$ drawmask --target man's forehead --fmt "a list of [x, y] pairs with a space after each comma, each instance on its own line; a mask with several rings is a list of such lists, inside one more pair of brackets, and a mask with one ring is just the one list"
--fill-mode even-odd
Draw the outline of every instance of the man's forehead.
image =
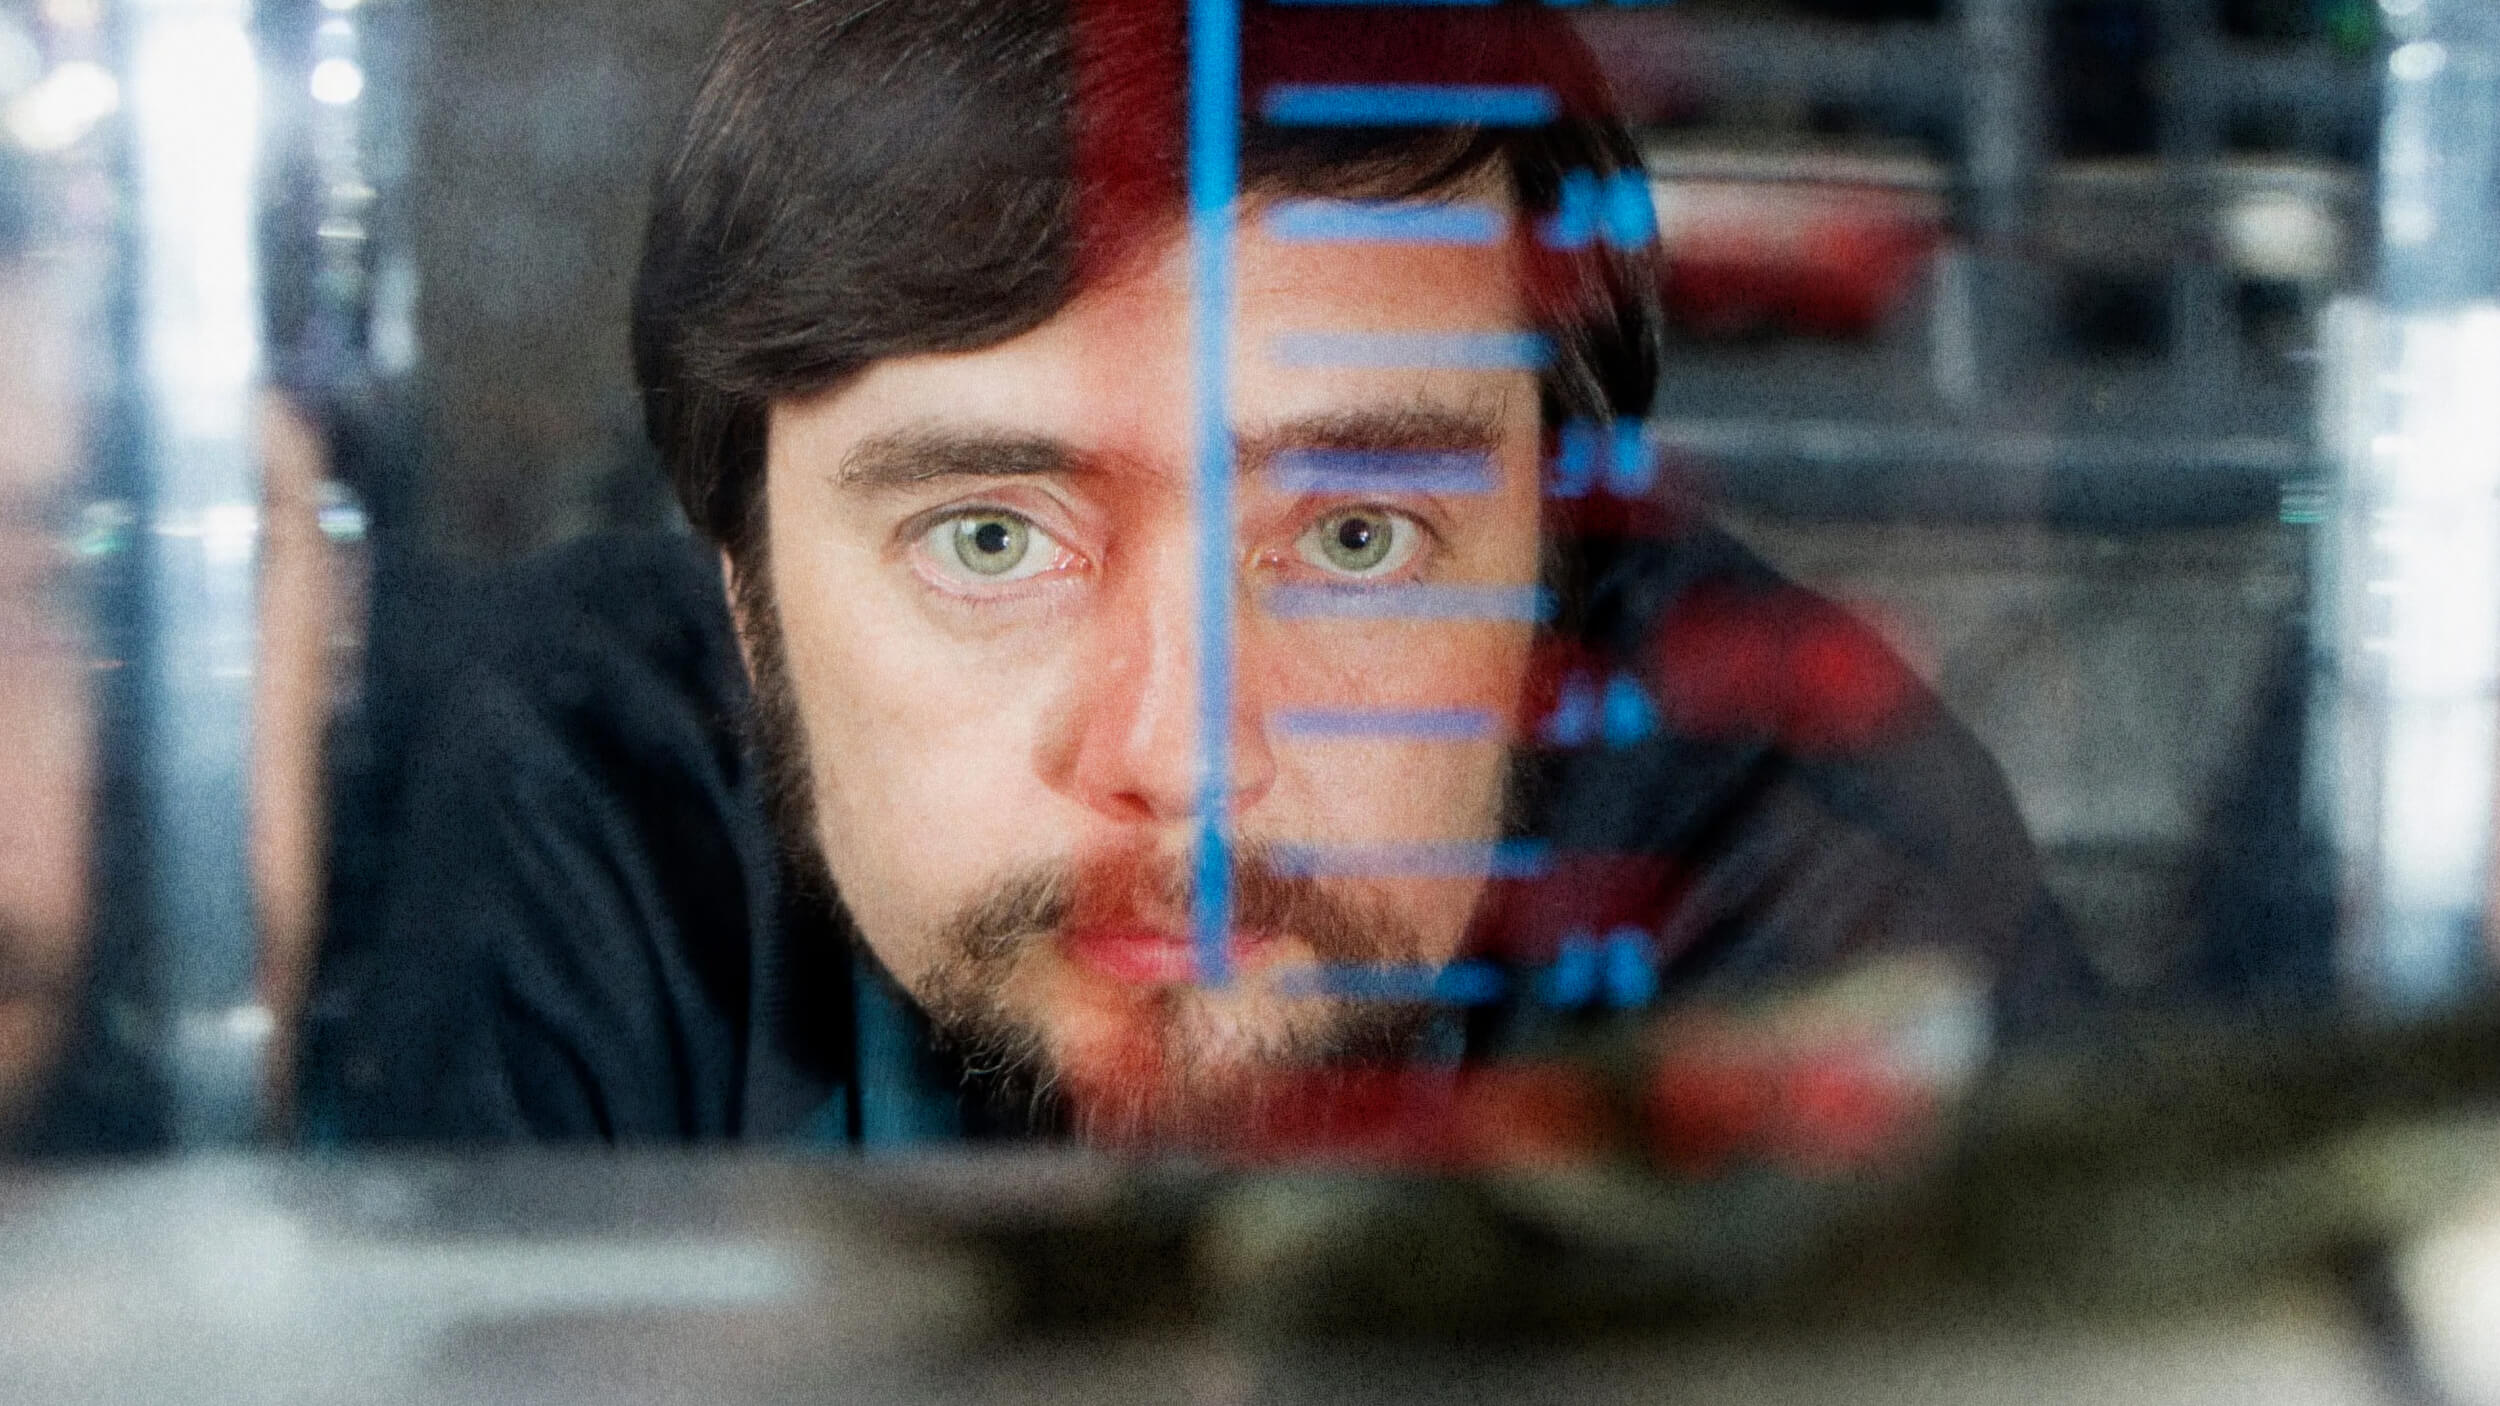
[[[1259, 233], [1254, 211], [1238, 229], [1236, 294], [1226, 326], [1233, 430], [1247, 455], [1274, 443], [1378, 440], [1391, 449], [1412, 441], [1479, 442], [1535, 418], [1538, 383], [1512, 256], [1502, 247], [1427, 248], [1299, 243]], [[774, 407], [775, 454], [794, 449], [820, 467], [858, 456], [882, 459], [941, 437], [1052, 440], [1080, 456], [1112, 454], [1123, 443], [1162, 460], [1190, 433], [1200, 381], [1187, 249], [1177, 248], [1148, 267], [1085, 294], [1036, 328], [988, 347], [881, 361], [833, 393]], [[1484, 348], [1520, 350], [1516, 357], [1483, 356]]]

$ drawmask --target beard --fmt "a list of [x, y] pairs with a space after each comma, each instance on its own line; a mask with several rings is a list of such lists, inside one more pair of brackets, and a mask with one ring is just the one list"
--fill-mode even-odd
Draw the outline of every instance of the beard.
[[[1066, 1126], [1088, 1141], [1111, 1145], [1218, 1149], [1256, 1139], [1261, 1124], [1337, 1083], [1396, 1063], [1413, 1052], [1434, 1016], [1428, 1005], [1291, 994], [1243, 977], [1217, 991], [1191, 984], [1135, 986], [1080, 974], [1061, 954], [1061, 940], [1090, 924], [1128, 922], [1184, 932], [1193, 893], [1186, 856], [1132, 853], [1046, 863], [1001, 876], [958, 905], [934, 930], [936, 961], [913, 998], [996, 1112], [1028, 1127]], [[760, 534], [735, 571], [734, 607], [752, 685], [747, 731], [763, 774], [768, 814], [794, 879], [811, 899], [838, 910], [840, 902], [818, 832], [808, 749]], [[1264, 844], [1247, 843], [1231, 854], [1234, 932], [1297, 944], [1322, 965], [1365, 965], [1427, 961], [1427, 942], [1386, 898], [1353, 885], [1279, 872]]]
[[[1061, 957], [1059, 942], [1072, 932], [1145, 920], [1172, 931], [1183, 928], [1191, 896], [1188, 866], [1181, 859], [1131, 855], [1084, 862], [1050, 862], [1000, 879], [960, 907], [937, 931], [939, 957], [917, 995], [941, 1035], [1002, 1100], [1021, 1103], [1027, 1119], [1065, 1118], [1084, 1139], [1100, 1143], [1214, 1148], [1256, 1139], [1261, 1125], [1288, 1104], [1348, 1074], [1395, 1063], [1414, 1050], [1432, 1012], [1412, 1002], [1361, 1002], [1280, 992], [1246, 972], [1219, 990], [1188, 983], [1135, 986], [1082, 975]], [[1232, 853], [1233, 931], [1293, 942], [1323, 965], [1418, 963], [1426, 958], [1426, 942], [1388, 904], [1374, 897], [1276, 871], [1263, 847], [1249, 844]]]

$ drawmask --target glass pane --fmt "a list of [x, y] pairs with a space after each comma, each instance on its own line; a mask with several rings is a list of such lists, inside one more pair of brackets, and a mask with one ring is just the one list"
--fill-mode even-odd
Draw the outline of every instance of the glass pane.
[[[2429, 1371], [2471, 1395], [2488, 1070], [2500, 591], [2500, 21], [2485, 0], [1691, 0], [1662, 4], [1151, 0], [477, 4], [440, 0], [0, 0], [0, 1118], [11, 1160], [102, 1161], [140, 1179], [45, 1182], [46, 1251], [0, 1254], [0, 1296], [136, 1249], [78, 1217], [143, 1195], [279, 1284], [332, 1249], [413, 1298], [391, 1253], [581, 1235], [514, 1283], [511, 1312], [784, 1313], [835, 1261], [1026, 1328], [1514, 1336], [1794, 1319], [1824, 1333], [1873, 1303], [1933, 1311], [1903, 1342], [2149, 1302], [2229, 1317], [2259, 1283], [2301, 1283], [2336, 1306], [2296, 1370], [2215, 1328], [2234, 1381], [2366, 1379], [2360, 1322], [2407, 1321]], [[689, 1332], [665, 1339], [693, 1381], [735, 1369]], [[946, 1260], [887, 1263], [881, 1216]], [[625, 1347], [563, 1327], [567, 1372]], [[774, 1382], [823, 1369], [811, 1346], [755, 1365]]]

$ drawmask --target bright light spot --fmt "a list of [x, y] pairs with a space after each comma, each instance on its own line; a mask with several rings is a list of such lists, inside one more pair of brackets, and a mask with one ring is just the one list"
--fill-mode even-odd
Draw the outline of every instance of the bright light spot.
[[364, 90], [365, 76], [361, 67], [351, 59], [331, 58], [317, 64], [311, 73], [310, 90], [316, 100], [329, 105], [345, 105], [355, 102]]
[[2389, 243], [2402, 247], [2412, 247], [2428, 243], [2438, 232], [2436, 215], [2428, 205], [2420, 201], [2409, 200], [2391, 205], [2384, 217], [2384, 233]]
[[363, 541], [370, 523], [361, 501], [350, 487], [334, 479], [321, 484], [318, 517], [320, 532], [331, 542], [345, 544]]
[[2399, 47], [2389, 58], [2390, 72], [2396, 79], [2412, 82], [2424, 81], [2438, 74], [2446, 65], [2447, 55], [2444, 45], [2429, 41], [2415, 41]]
[[57, 28], [68, 30], [92, 30], [101, 23], [102, 11], [100, 0], [46, 0], [43, 9], [45, 18]]
[[96, 123], [119, 109], [120, 87], [111, 73], [98, 64], [80, 61], [63, 64], [8, 104], [4, 121], [10, 136], [23, 146], [37, 152], [54, 152], [66, 149], [88, 133]]
[[2235, 266], [2243, 273], [2262, 278], [2304, 282], [2326, 281], [2338, 271], [2343, 252], [2341, 227], [2318, 201], [2290, 195], [2268, 194], [2241, 201], [2228, 209], [2223, 222], [2223, 239]]
[[200, 516], [199, 529], [205, 559], [212, 565], [232, 565], [251, 561], [260, 528], [259, 512], [255, 506], [248, 504], [220, 504], [207, 509]]
[[336, 12], [344, 12], [357, 9], [362, 0], [321, 0], [322, 8]]
[[[2397, 1284], [2415, 1354], [2442, 1400], [2479, 1405], [2500, 1401], [2500, 1341], [2489, 1329], [2500, 1320], [2500, 1220], [2491, 1191], [2485, 1191], [2460, 1214], [2451, 1214], [2398, 1253], [2396, 1267]], [[2441, 1148], [2438, 1155], [2451, 1159], [2490, 1155], [2487, 1150], [2468, 1146]]]

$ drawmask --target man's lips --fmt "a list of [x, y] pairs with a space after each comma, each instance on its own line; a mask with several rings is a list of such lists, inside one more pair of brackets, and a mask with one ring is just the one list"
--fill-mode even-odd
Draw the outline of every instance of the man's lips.
[[[1196, 948], [1183, 933], [1144, 925], [1095, 925], [1072, 930], [1060, 938], [1063, 951], [1078, 964], [1117, 981], [1141, 985], [1167, 985], [1191, 983], [1199, 979]], [[1235, 934], [1226, 947], [1230, 964], [1238, 967], [1245, 958], [1268, 944], [1268, 938], [1255, 934]]]

